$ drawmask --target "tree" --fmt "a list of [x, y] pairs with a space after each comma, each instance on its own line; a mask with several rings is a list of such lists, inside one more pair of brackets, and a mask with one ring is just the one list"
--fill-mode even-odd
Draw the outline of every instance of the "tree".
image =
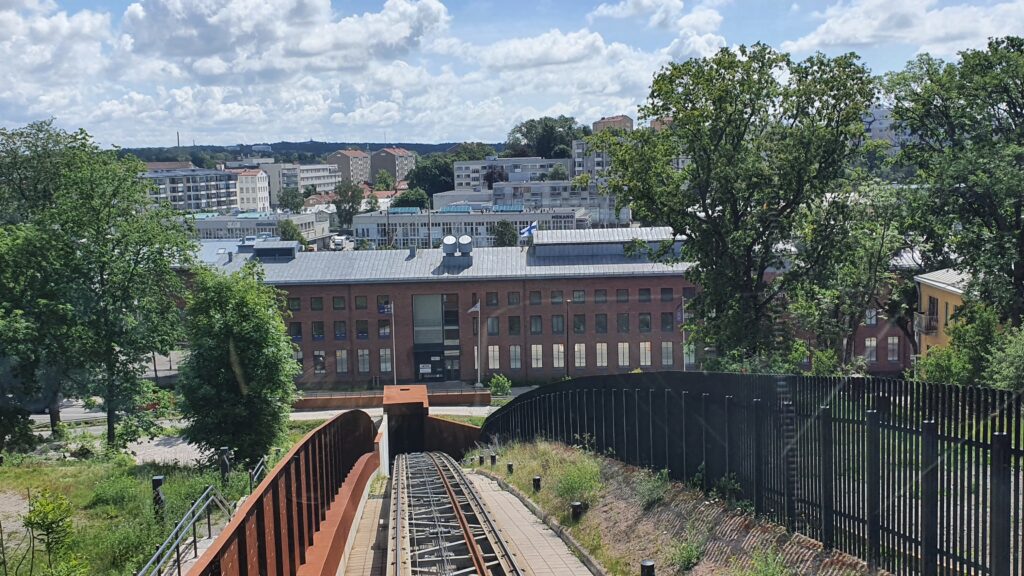
[[278, 232], [282, 241], [298, 241], [303, 247], [307, 247], [309, 244], [306, 238], [296, 224], [291, 219], [282, 219], [278, 221]]
[[278, 203], [281, 207], [290, 211], [293, 213], [300, 213], [304, 205], [304, 197], [298, 188], [293, 187], [283, 188], [278, 197]]
[[392, 207], [415, 207], [423, 209], [428, 208], [430, 203], [430, 199], [425, 191], [419, 188], [410, 188], [397, 196], [390, 205]]
[[446, 154], [432, 154], [418, 160], [415, 167], [409, 171], [406, 178], [410, 188], [419, 188], [425, 191], [428, 195], [432, 196], [437, 193], [454, 189], [454, 178], [453, 157]]
[[908, 64], [904, 71], [887, 76], [886, 87], [893, 100], [893, 113], [898, 129], [906, 129], [911, 136], [899, 156], [902, 161], [917, 169], [918, 182], [927, 189], [932, 203], [927, 212], [934, 219], [945, 222], [954, 232], [946, 236], [952, 251], [961, 257], [958, 267], [972, 274], [969, 290], [996, 307], [1000, 317], [1016, 327], [1024, 318], [1024, 212], [1021, 208], [1021, 151], [1024, 146], [1024, 98], [1021, 93], [1020, 78], [1024, 77], [1024, 38], [1010, 37], [990, 40], [986, 49], [961, 51], [959, 63], [948, 63], [924, 54]]
[[946, 331], [950, 338], [949, 345], [932, 349], [916, 363], [916, 378], [926, 381], [959, 385], [982, 385], [990, 352], [994, 343], [999, 340], [1000, 332], [997, 312], [989, 306], [976, 302], [967, 302], [961, 310], [955, 314], [951, 323], [947, 325]]
[[364, 192], [361, 186], [355, 183], [349, 182], [343, 182], [336, 185], [334, 192], [336, 196], [334, 203], [339, 224], [343, 228], [351, 226], [354, 215], [360, 211], [364, 197]]
[[[864, 130], [861, 118], [875, 98], [871, 75], [852, 53], [833, 58], [818, 54], [798, 63], [762, 44], [722, 50], [712, 57], [671, 64], [655, 76], [647, 104], [640, 109], [645, 118], [673, 117], [672, 127], [659, 131], [643, 129], [625, 133], [602, 132], [591, 137], [592, 145], [611, 154], [611, 165], [607, 172], [607, 189], [618, 196], [619, 205], [630, 204], [639, 220], [673, 227], [675, 234], [685, 236], [681, 257], [694, 263], [687, 276], [704, 289], [688, 304], [701, 320], [694, 338], [723, 352], [738, 350], [749, 356], [777, 347], [787, 348], [785, 334], [776, 333], [776, 318], [783, 312], [780, 297], [791, 282], [816, 264], [811, 254], [794, 259], [786, 247], [791, 246], [805, 210], [840, 189], [848, 164], [856, 155]], [[681, 169], [672, 167], [684, 158]], [[776, 272], [788, 267], [785, 276]]]
[[507, 220], [499, 220], [494, 226], [493, 234], [495, 238], [495, 246], [502, 247], [512, 247], [518, 245], [519, 238], [519, 234], [511, 222]]
[[479, 142], [464, 142], [454, 147], [448, 151], [446, 155], [453, 161], [462, 161], [483, 160], [488, 157], [495, 156], [496, 152], [492, 146]]
[[372, 191], [366, 196], [366, 208], [363, 212], [374, 212], [380, 210], [378, 197]]
[[283, 434], [295, 395], [294, 379], [300, 372], [293, 355], [293, 345], [287, 335], [282, 316], [284, 305], [282, 293], [265, 284], [262, 269], [258, 263], [248, 263], [239, 271], [228, 276], [206, 269], [198, 270], [186, 310], [186, 325], [191, 348], [181, 367], [178, 385], [182, 400], [181, 411], [186, 424], [184, 435], [189, 441], [211, 451], [223, 446], [232, 447], [235, 457], [251, 464], [268, 453], [275, 441]]
[[374, 190], [381, 191], [391, 191], [396, 189], [396, 182], [393, 176], [388, 171], [381, 169], [376, 175], [373, 187]]
[[1018, 391], [1024, 389], [1024, 330], [1020, 327], [1013, 327], [1006, 330], [999, 341], [995, 343], [986, 361], [987, 366], [984, 376], [984, 383], [994, 388], [1003, 390]]
[[507, 173], [503, 166], [490, 166], [484, 174], [483, 179], [486, 184], [488, 190], [493, 190], [493, 185], [497, 182], [507, 182], [509, 178]]
[[550, 180], [561, 181], [569, 179], [568, 173], [564, 165], [560, 164], [555, 164], [552, 168], [547, 175], [547, 179]]
[[572, 187], [577, 190], [588, 190], [592, 181], [591, 176], [589, 173], [584, 172], [577, 176], [572, 179]]
[[[315, 185], [308, 185], [303, 188], [303, 198], [308, 198], [314, 195], [318, 194], [317, 189]], [[300, 209], [301, 211], [301, 206]]]
[[581, 139], [591, 133], [590, 128], [580, 124], [572, 117], [563, 116], [555, 117], [546, 117], [527, 120], [517, 125], [509, 132], [506, 143], [505, 156], [539, 156], [545, 158], [566, 158], [571, 157], [571, 145], [573, 140]]

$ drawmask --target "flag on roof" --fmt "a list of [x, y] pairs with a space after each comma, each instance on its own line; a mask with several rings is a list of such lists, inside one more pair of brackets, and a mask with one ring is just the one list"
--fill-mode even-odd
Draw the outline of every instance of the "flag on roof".
[[530, 237], [538, 230], [539, 226], [538, 222], [536, 220], [526, 227], [520, 230], [520, 237]]

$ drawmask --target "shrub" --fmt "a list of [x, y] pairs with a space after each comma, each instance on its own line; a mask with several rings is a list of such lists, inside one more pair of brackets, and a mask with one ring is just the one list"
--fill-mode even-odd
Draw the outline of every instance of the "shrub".
[[1, 405], [0, 410], [0, 451], [27, 452], [33, 449], [39, 438], [32, 433], [32, 423], [28, 411], [20, 407], [7, 405]]
[[1024, 389], [1024, 329], [1018, 328], [1011, 328], [1006, 331], [1002, 339], [995, 344], [987, 359], [987, 368], [985, 374], [985, 384], [998, 389], [1015, 391]]
[[737, 576], [792, 576], [793, 572], [788, 569], [781, 554], [776, 550], [763, 548], [754, 552], [751, 567], [739, 572]]
[[669, 562], [679, 570], [684, 571], [694, 568], [702, 560], [704, 546], [703, 543], [691, 540], [685, 540], [674, 545], [669, 555]]
[[47, 564], [52, 566], [54, 558], [64, 549], [72, 535], [72, 523], [71, 519], [73, 511], [70, 501], [63, 495], [44, 490], [31, 497], [27, 514], [23, 518], [23, 525], [33, 533], [34, 537], [42, 541], [45, 547], [47, 555]]
[[637, 473], [636, 485], [637, 493], [644, 509], [648, 510], [652, 508], [663, 500], [668, 490], [670, 484], [667, 469], [663, 469], [655, 473], [649, 470], [644, 469]]
[[580, 501], [586, 505], [593, 502], [602, 486], [599, 463], [586, 457], [565, 465], [564, 473], [557, 479], [554, 492], [557, 497], [566, 505], [574, 501]]
[[502, 374], [494, 374], [489, 381], [488, 384], [492, 395], [499, 396], [505, 396], [510, 394], [512, 383], [510, 379]]

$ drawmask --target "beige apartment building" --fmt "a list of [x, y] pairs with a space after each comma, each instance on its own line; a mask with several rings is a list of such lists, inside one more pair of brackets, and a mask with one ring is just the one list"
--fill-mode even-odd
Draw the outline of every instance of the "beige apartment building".
[[370, 178], [371, 182], [376, 181], [376, 175], [382, 170], [388, 172], [394, 179], [397, 182], [405, 179], [408, 173], [416, 164], [416, 154], [403, 148], [389, 147], [374, 152], [371, 157], [370, 164]]
[[226, 171], [237, 175], [238, 208], [243, 211], [266, 211], [270, 209], [270, 197], [269, 178], [266, 173], [258, 169], [230, 169]]
[[340, 181], [344, 181], [351, 182], [356, 184], [370, 181], [370, 155], [364, 151], [352, 149], [336, 151], [326, 157], [325, 162], [337, 166], [338, 177]]

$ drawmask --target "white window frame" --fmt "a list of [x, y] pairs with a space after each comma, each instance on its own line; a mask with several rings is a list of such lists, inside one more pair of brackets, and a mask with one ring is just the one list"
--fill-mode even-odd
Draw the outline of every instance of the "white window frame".
[[497, 345], [488, 345], [487, 349], [488, 355], [488, 369], [493, 370], [500, 370], [500, 347]]
[[674, 366], [674, 344], [670, 341], [663, 341], [661, 344], [661, 362], [662, 366]]
[[651, 342], [647, 341], [642, 341], [644, 342], [640, 342], [639, 347], [640, 354], [639, 363], [641, 367], [646, 367], [651, 366]]
[[574, 346], [574, 366], [577, 368], [586, 368], [586, 347], [585, 343], [575, 343]]
[[887, 359], [891, 362], [898, 362], [900, 359], [900, 336], [889, 336], [887, 339]]
[[531, 368], [543, 368], [543, 345], [539, 344], [532, 344], [531, 347]]
[[630, 347], [628, 342], [619, 342], [617, 345], [617, 361], [619, 367], [629, 367], [630, 363], [629, 354], [629, 347]]
[[596, 350], [596, 367], [607, 367], [607, 343], [601, 342], [595, 344]]
[[[326, 363], [326, 355], [325, 351], [321, 350], [313, 350], [313, 366], [314, 374], [327, 374]], [[318, 365], [318, 358], [319, 360], [319, 368]]]
[[518, 345], [510, 345], [509, 348], [510, 365], [510, 369], [516, 370], [521, 369], [521, 347]]
[[553, 362], [552, 365], [555, 368], [564, 368], [565, 364], [565, 353], [564, 344], [557, 343], [552, 345]]
[[336, 368], [335, 373], [342, 374], [347, 374], [349, 370], [348, 365], [348, 349], [340, 349], [335, 351], [335, 358]]
[[877, 362], [877, 337], [867, 337], [864, 340], [865, 351], [864, 349], [864, 357], [867, 362]]

